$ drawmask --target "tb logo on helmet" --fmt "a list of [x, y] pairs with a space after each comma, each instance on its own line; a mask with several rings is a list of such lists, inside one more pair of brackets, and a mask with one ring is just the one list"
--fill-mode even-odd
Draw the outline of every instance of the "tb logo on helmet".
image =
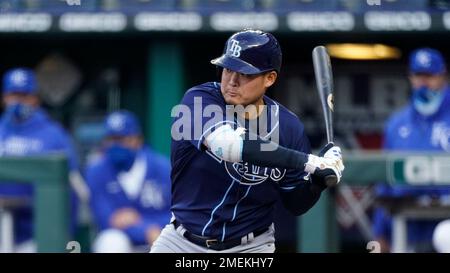
[[240, 55], [242, 47], [239, 45], [239, 41], [235, 40], [236, 39], [231, 39], [231, 46], [229, 47], [229, 51], [233, 57], [240, 57]]

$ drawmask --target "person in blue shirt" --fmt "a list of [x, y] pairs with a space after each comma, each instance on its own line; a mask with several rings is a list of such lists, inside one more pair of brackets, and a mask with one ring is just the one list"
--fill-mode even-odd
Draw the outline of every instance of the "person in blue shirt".
[[[450, 88], [447, 81], [447, 70], [443, 56], [439, 51], [429, 48], [420, 48], [415, 50], [410, 54], [409, 65], [409, 79], [412, 89], [411, 102], [391, 117], [386, 124], [384, 140], [384, 149], [388, 151], [423, 151], [450, 152]], [[432, 234], [438, 220], [410, 220], [407, 225], [409, 250], [418, 252], [425, 251], [432, 251], [431, 244]], [[378, 185], [376, 190], [379, 196], [401, 197], [406, 196], [417, 198], [427, 196], [432, 198], [450, 194], [450, 189], [446, 187], [438, 187], [434, 186], [424, 187]], [[383, 251], [390, 252], [392, 221], [388, 212], [381, 207], [374, 210], [374, 235], [381, 244]]]
[[[63, 127], [49, 117], [45, 110], [40, 107], [40, 100], [37, 93], [38, 89], [35, 73], [29, 68], [14, 68], [7, 71], [3, 77], [3, 84], [2, 95], [4, 110], [0, 120], [0, 156], [20, 156], [39, 155], [55, 153], [62, 153], [68, 156], [71, 177], [79, 176], [77, 155], [70, 137]], [[30, 206], [14, 208], [14, 240], [17, 248], [12, 251], [25, 252], [35, 252], [35, 246], [31, 240], [33, 236], [33, 223], [32, 210]], [[5, 184], [1, 183], [0, 188], [0, 196], [11, 198], [31, 199], [33, 193], [32, 185], [11, 183]], [[74, 228], [76, 220], [76, 208], [78, 202], [74, 192], [72, 192], [71, 201], [71, 210], [72, 228]]]
[[100, 231], [93, 245], [93, 252], [131, 252], [147, 250], [159, 234], [161, 229], [170, 218], [170, 164], [167, 158], [157, 153], [144, 144], [141, 130], [138, 120], [135, 115], [128, 111], [122, 110], [109, 114], [104, 121], [105, 135], [99, 156], [89, 161], [86, 170], [86, 179], [91, 192], [91, 207], [95, 223]]

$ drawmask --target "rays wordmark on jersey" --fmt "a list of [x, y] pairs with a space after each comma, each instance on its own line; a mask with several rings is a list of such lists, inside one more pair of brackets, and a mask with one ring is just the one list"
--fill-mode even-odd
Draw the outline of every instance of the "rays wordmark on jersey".
[[252, 164], [246, 162], [240, 163], [227, 162], [216, 156], [209, 151], [205, 152], [219, 163], [224, 163], [224, 166], [229, 176], [233, 179], [244, 185], [254, 185], [262, 183], [269, 178], [276, 182], [280, 181], [285, 175], [286, 169], [262, 167]]

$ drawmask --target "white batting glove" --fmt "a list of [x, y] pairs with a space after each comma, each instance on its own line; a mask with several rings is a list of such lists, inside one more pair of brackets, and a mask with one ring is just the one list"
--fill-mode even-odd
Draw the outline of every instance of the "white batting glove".
[[316, 175], [321, 182], [325, 185], [325, 184], [323, 179], [330, 175], [334, 174], [337, 178], [337, 183], [339, 183], [342, 176], [342, 172], [345, 168], [343, 163], [341, 150], [340, 147], [336, 146], [332, 143], [328, 143], [325, 147], [323, 147], [319, 153], [319, 156], [309, 155], [308, 161], [305, 165], [305, 171], [309, 172]]
[[342, 155], [340, 147], [336, 146], [332, 146], [331, 148], [327, 150], [323, 156], [325, 158], [338, 160], [337, 164], [340, 171], [342, 174], [342, 172], [345, 168], [343, 162]]
[[325, 158], [335, 158], [342, 159], [342, 155], [340, 147], [337, 146], [333, 146], [327, 150], [323, 156]]
[[338, 158], [330, 157], [329, 158], [323, 157], [319, 157], [315, 155], [309, 154], [308, 156], [308, 160], [305, 164], [305, 171], [310, 173], [313, 174], [318, 170], [322, 170], [329, 169], [333, 171], [336, 175], [339, 181], [342, 176], [342, 172], [344, 169], [343, 162], [342, 164], [342, 159]]

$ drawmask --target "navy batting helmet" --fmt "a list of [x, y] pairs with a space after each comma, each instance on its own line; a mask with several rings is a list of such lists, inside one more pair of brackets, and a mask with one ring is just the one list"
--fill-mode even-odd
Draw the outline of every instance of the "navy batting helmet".
[[245, 74], [257, 74], [274, 70], [279, 73], [281, 68], [282, 56], [280, 45], [276, 39], [272, 34], [257, 30], [245, 30], [234, 34], [227, 40], [223, 55], [220, 57], [212, 60], [211, 63], [230, 70]]

